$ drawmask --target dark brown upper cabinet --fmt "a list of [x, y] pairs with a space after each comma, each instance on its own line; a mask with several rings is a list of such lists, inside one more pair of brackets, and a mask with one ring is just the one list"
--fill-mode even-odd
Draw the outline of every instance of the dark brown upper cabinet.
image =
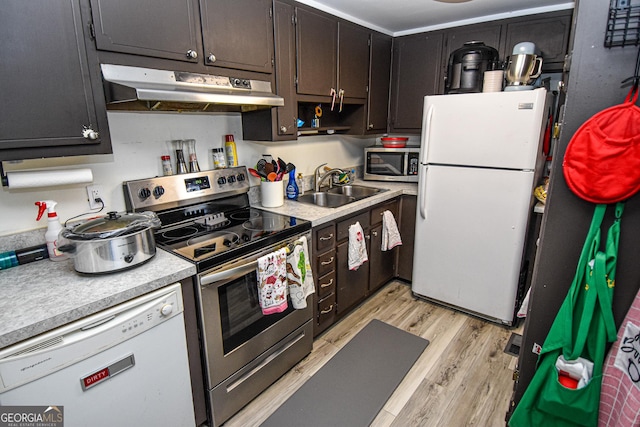
[[370, 30], [343, 21], [339, 21], [339, 40], [338, 47], [339, 51], [338, 68], [338, 82], [339, 90], [344, 91], [344, 97], [349, 98], [358, 98], [365, 99], [367, 95], [369, 64], [369, 44]]
[[419, 133], [421, 129], [423, 104], [424, 96], [439, 93], [443, 42], [443, 32], [429, 32], [395, 38], [393, 52], [392, 84], [390, 104], [390, 132], [398, 132]]
[[369, 30], [336, 18], [319, 11], [298, 7], [296, 11], [297, 78], [297, 93], [301, 95], [330, 96], [333, 89], [338, 95], [342, 89], [344, 98], [356, 98], [364, 100], [367, 96], [368, 67], [369, 53]]
[[531, 41], [535, 43], [537, 48], [543, 59], [543, 63], [542, 68], [543, 72], [561, 72], [563, 68], [565, 56], [568, 50], [572, 14], [572, 10], [545, 14], [545, 16], [537, 18], [533, 17], [527, 17], [527, 19], [520, 18], [509, 21], [505, 26], [505, 30], [506, 34], [504, 48], [504, 59], [512, 54], [513, 47], [518, 43], [524, 41]]
[[200, 0], [205, 64], [221, 67], [266, 73], [272, 73], [274, 60], [272, 5], [271, 0]]
[[367, 102], [367, 120], [366, 133], [382, 133], [387, 132], [391, 66], [392, 50], [392, 37], [379, 33], [371, 33], [370, 59], [369, 62], [369, 90]]
[[275, 90], [277, 94], [284, 98], [285, 106], [244, 112], [242, 118], [243, 138], [247, 140], [264, 141], [293, 140], [297, 138], [297, 104], [295, 84], [296, 57], [295, 40], [294, 6], [290, 2], [275, 0], [274, 5], [274, 32], [275, 54]]
[[83, 24], [90, 20], [88, 8], [82, 8], [79, 0], [70, 0], [62, 2], [38, 2], [14, 0], [3, 3], [0, 19], [0, 50], [4, 56], [0, 64], [0, 91], [2, 98], [0, 105], [0, 161], [11, 160], [111, 153], [111, 145], [101, 78], [95, 49]]
[[487, 46], [493, 47], [499, 52], [500, 48], [501, 34], [502, 26], [498, 23], [484, 23], [465, 26], [452, 29], [445, 32], [444, 46], [443, 50], [440, 82], [437, 93], [444, 93], [445, 87], [445, 79], [447, 75], [448, 62], [451, 53], [460, 48], [467, 42], [472, 41], [481, 41]]
[[197, 63], [201, 61], [202, 54], [201, 29], [197, 0], [91, 0], [96, 43], [97, 48], [101, 50]]
[[332, 88], [337, 91], [337, 75], [336, 77], [338, 46], [338, 24], [336, 18], [326, 14], [298, 7], [296, 11], [296, 35], [297, 57], [297, 94], [307, 95], [329, 96]]

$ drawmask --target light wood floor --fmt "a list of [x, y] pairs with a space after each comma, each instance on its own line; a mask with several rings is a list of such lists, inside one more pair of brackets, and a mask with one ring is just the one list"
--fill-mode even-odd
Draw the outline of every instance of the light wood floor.
[[315, 339], [312, 352], [290, 371], [227, 422], [224, 427], [258, 426], [281, 404], [372, 319], [377, 319], [430, 340], [429, 345], [373, 422], [374, 427], [399, 426], [505, 426], [505, 417], [513, 388], [512, 375], [517, 359], [503, 351], [512, 332], [522, 333], [520, 329], [512, 329], [479, 319], [450, 309], [413, 298], [408, 284], [393, 281], [355, 310], [348, 316]]

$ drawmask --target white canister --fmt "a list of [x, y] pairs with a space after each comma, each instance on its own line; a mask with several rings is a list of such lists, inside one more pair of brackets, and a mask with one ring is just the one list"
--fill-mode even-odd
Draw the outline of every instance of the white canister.
[[273, 181], [275, 182], [265, 181], [261, 182], [260, 186], [261, 190], [261, 200], [262, 206], [267, 207], [278, 207], [283, 205], [284, 201], [284, 185], [282, 180], [280, 181]]

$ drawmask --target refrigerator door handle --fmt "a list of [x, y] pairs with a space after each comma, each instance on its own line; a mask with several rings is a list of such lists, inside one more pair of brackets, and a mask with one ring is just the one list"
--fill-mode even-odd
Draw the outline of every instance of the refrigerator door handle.
[[426, 167], [421, 168], [421, 175], [419, 181], [418, 197], [419, 201], [419, 209], [420, 215], [423, 220], [426, 220], [426, 191], [428, 171], [428, 166], [424, 166]]
[[429, 158], [428, 154], [430, 142], [430, 133], [431, 129], [434, 110], [434, 105], [430, 105], [425, 114], [423, 122], [423, 127], [422, 131], [423, 137], [421, 154], [422, 156], [421, 160], [420, 160], [422, 164], [427, 164]]

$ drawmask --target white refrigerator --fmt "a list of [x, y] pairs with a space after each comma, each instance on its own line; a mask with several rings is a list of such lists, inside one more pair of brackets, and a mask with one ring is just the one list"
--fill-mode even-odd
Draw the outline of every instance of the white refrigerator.
[[510, 325], [514, 323], [520, 274], [528, 223], [534, 201], [532, 194], [544, 162], [541, 143], [549, 115], [547, 91], [542, 88], [525, 91], [425, 96], [421, 142], [412, 288], [414, 294], [496, 322]]

